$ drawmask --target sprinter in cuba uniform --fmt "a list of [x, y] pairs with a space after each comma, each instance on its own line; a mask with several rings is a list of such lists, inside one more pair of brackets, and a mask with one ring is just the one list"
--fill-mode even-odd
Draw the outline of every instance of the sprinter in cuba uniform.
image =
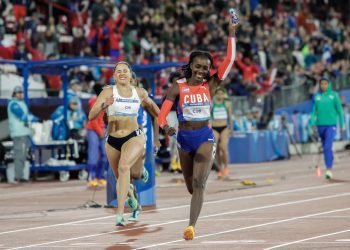
[[[216, 73], [210, 76], [210, 70], [213, 65], [213, 58], [208, 52], [200, 51], [195, 51], [190, 54], [189, 63], [183, 66], [180, 71], [181, 77], [176, 83], [172, 85], [162, 106], [158, 118], [158, 123], [160, 127], [164, 129], [166, 133], [173, 136], [177, 133], [177, 140], [181, 166], [188, 192], [192, 195], [191, 201], [189, 225], [185, 230], [183, 236], [185, 240], [193, 240], [195, 232], [194, 228], [200, 213], [203, 203], [206, 182], [210, 172], [216, 149], [215, 138], [212, 130], [209, 126], [209, 122], [211, 118], [211, 96], [213, 96], [217, 87], [227, 76], [234, 62], [236, 50], [235, 39], [235, 27], [231, 20], [229, 27], [229, 32], [227, 52], [225, 59], [219, 66]], [[180, 98], [177, 107], [177, 114], [179, 122], [179, 130], [169, 126], [166, 119], [176, 98]]]

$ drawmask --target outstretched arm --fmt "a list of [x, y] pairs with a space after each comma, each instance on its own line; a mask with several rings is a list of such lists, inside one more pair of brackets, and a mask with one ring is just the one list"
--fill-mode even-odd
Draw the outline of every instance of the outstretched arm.
[[217, 73], [213, 75], [209, 81], [210, 89], [211, 87], [211, 92], [214, 92], [218, 85], [224, 80], [225, 80], [230, 71], [233, 66], [236, 55], [236, 47], [235, 34], [236, 28], [234, 24], [233, 25], [232, 20], [230, 17], [229, 30], [229, 34], [227, 44], [227, 51], [225, 59], [221, 63], [218, 67], [218, 69]]
[[228, 38], [227, 51], [226, 56], [223, 62], [219, 65], [217, 73], [218, 75], [218, 77], [221, 81], [225, 79], [229, 73], [233, 65], [236, 55], [236, 43], [234, 35], [233, 37], [229, 36]]
[[177, 96], [179, 96], [179, 87], [177, 83], [176, 83], [172, 85], [168, 92], [165, 100], [162, 105], [158, 118], [158, 123], [161, 128], [165, 130], [166, 133], [171, 135], [175, 133], [176, 132], [175, 128], [172, 128], [168, 126], [166, 118], [170, 111]]

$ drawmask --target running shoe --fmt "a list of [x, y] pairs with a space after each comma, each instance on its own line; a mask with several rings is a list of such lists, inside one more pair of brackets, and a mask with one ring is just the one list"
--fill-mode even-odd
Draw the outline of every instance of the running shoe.
[[182, 170], [180, 162], [175, 159], [174, 159], [171, 164], [171, 170], [174, 172], [182, 172]]
[[105, 179], [97, 179], [98, 185], [104, 187], [106, 186], [107, 182]]
[[331, 170], [327, 170], [325, 174], [325, 178], [329, 180], [332, 179], [332, 174]]
[[122, 214], [117, 214], [116, 217], [116, 226], [125, 226], [125, 223], [124, 218]]
[[149, 174], [146, 168], [144, 166], [143, 171], [143, 173], [141, 177], [141, 178], [144, 183], [148, 183], [147, 182], [149, 178]]
[[97, 180], [98, 179], [94, 179], [90, 181], [86, 184], [90, 187], [97, 187], [99, 184]]
[[225, 167], [223, 172], [223, 176], [226, 177], [229, 175], [229, 171], [228, 167]]
[[128, 219], [128, 221], [137, 221], [138, 219], [138, 217], [140, 213], [141, 212], [139, 208], [138, 208], [134, 211], [133, 211]]
[[195, 233], [194, 228], [193, 226], [188, 226], [185, 230], [183, 236], [184, 239], [187, 240], [193, 240], [194, 238]]
[[131, 210], [133, 211], [137, 210], [138, 206], [138, 202], [136, 198], [136, 196], [134, 190], [135, 189], [133, 184], [130, 184], [130, 188], [129, 191], [130, 195], [127, 199], [127, 202]]
[[223, 175], [222, 171], [218, 171], [217, 173], [217, 177], [220, 178], [224, 177], [223, 176]]

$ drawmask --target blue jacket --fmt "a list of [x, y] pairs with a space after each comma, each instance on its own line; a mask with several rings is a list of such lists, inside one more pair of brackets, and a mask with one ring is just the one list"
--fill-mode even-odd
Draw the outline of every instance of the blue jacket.
[[83, 129], [84, 125], [84, 123], [87, 119], [85, 114], [82, 110], [76, 109], [78, 110], [73, 111], [69, 109], [67, 111], [67, 123], [64, 122], [64, 107], [63, 105], [58, 107], [50, 117], [50, 120], [53, 120], [52, 135], [52, 139], [55, 140], [67, 140], [69, 137], [69, 131], [72, 129], [79, 129], [77, 130]]
[[39, 120], [38, 118], [30, 113], [26, 104], [23, 100], [19, 100], [16, 98], [12, 98], [14, 99], [10, 100], [7, 108], [9, 123], [10, 136], [11, 138], [23, 136], [28, 136], [32, 134], [32, 130], [28, 127], [28, 123], [33, 122], [35, 122]]

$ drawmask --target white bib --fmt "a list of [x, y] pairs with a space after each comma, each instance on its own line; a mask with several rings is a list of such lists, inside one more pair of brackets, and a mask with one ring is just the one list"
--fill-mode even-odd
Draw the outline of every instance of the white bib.
[[228, 118], [228, 114], [227, 109], [223, 106], [216, 106], [213, 110], [213, 120], [227, 120]]

